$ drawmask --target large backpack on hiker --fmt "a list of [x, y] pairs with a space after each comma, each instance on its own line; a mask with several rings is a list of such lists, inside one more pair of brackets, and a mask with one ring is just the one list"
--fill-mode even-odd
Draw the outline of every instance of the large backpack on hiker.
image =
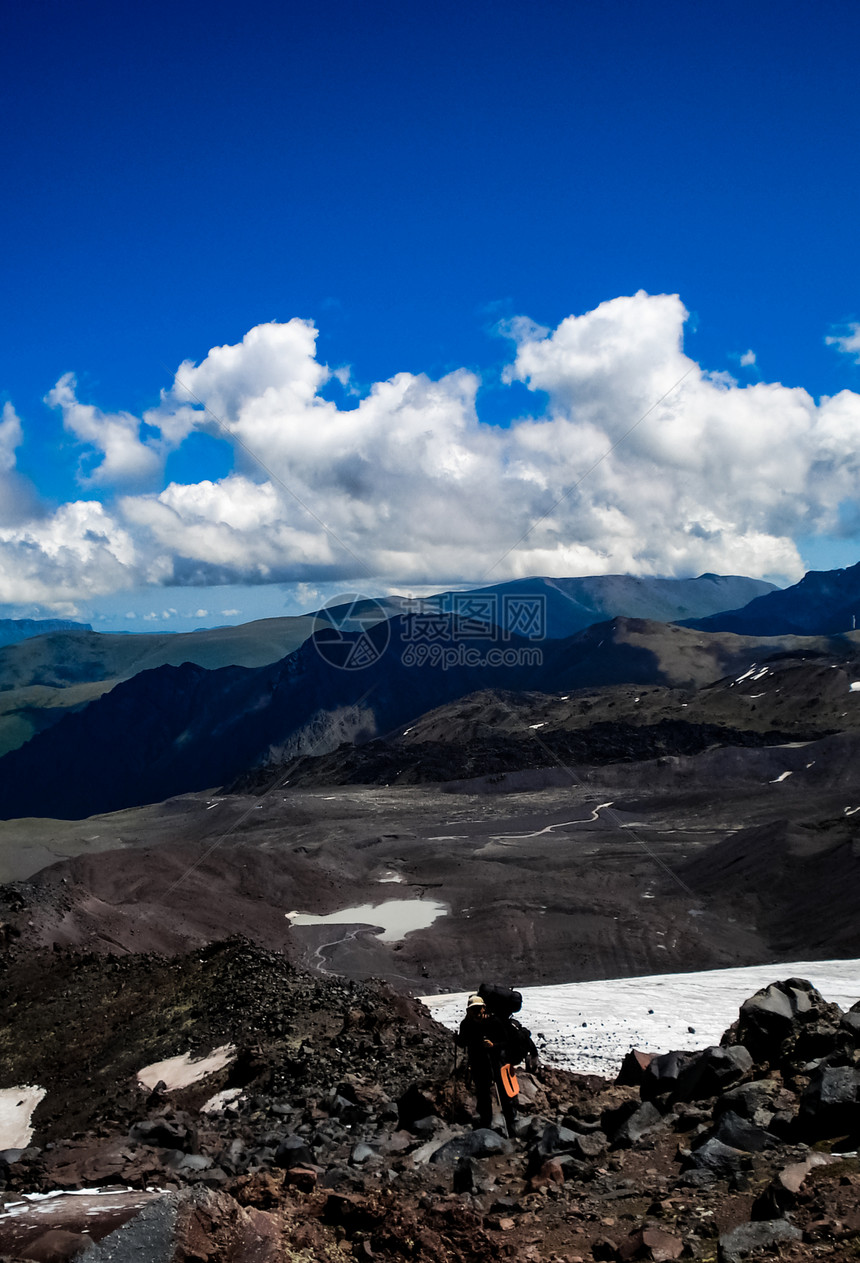
[[481, 983], [478, 992], [490, 1012], [504, 1022], [506, 1028], [505, 1055], [510, 1065], [515, 1065], [524, 1060], [530, 1053], [536, 1055], [536, 1049], [529, 1030], [512, 1016], [522, 1008], [523, 998], [521, 992], [496, 984]]
[[513, 989], [496, 984], [489, 984], [482, 982], [478, 989], [478, 993], [491, 1013], [502, 1018], [509, 1018], [522, 1008], [523, 998], [521, 993]]

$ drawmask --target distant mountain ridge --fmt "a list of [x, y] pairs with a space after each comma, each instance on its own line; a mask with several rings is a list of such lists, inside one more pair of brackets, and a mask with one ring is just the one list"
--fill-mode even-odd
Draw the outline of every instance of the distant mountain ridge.
[[860, 625], [860, 562], [852, 567], [827, 571], [809, 571], [796, 585], [756, 597], [743, 607], [683, 621], [682, 625], [706, 631], [728, 631], [743, 635], [828, 635], [851, 630]]
[[[0, 759], [0, 817], [45, 816], [76, 818], [230, 783], [248, 768], [268, 761], [330, 751], [344, 741], [360, 742], [384, 734], [441, 705], [481, 689], [552, 692], [624, 682], [697, 687], [742, 671], [763, 654], [803, 647], [796, 637], [766, 642], [732, 636], [709, 636], [668, 624], [622, 619], [595, 625], [563, 641], [545, 641], [539, 646], [510, 634], [501, 641], [498, 632], [469, 640], [470, 658], [455, 656], [444, 667], [434, 653], [411, 657], [408, 621], [403, 618], [377, 624], [366, 632], [341, 635], [332, 643], [342, 651], [364, 646], [368, 667], [347, 671], [332, 664], [331, 629], [324, 629], [283, 660], [255, 670], [237, 667], [208, 671], [191, 663], [142, 672]], [[495, 665], [490, 652], [502, 649], [508, 665]]]
[[442, 594], [442, 598], [462, 600], [471, 595], [496, 597], [501, 617], [504, 604], [529, 595], [541, 597], [545, 603], [547, 638], [559, 639], [572, 635], [588, 626], [617, 617], [636, 618], [668, 623], [693, 618], [703, 618], [778, 590], [773, 583], [741, 576], [723, 576], [707, 573], [691, 579], [643, 577], [620, 574], [568, 578], [530, 577], [461, 593]]
[[59, 619], [41, 620], [23, 619], [0, 619], [0, 646], [15, 644], [34, 637], [57, 631], [92, 632], [91, 624]]
[[191, 663], [211, 670], [228, 666], [261, 667], [275, 662], [299, 647], [312, 633], [321, 616], [339, 622], [343, 630], [359, 630], [370, 622], [402, 615], [412, 619], [422, 610], [437, 609], [456, 617], [474, 603], [477, 621], [515, 631], [525, 604], [538, 604], [537, 628], [542, 638], [563, 639], [597, 622], [620, 615], [670, 622], [683, 617], [702, 616], [739, 604], [774, 588], [770, 583], [744, 577], [707, 574], [694, 579], [655, 579], [616, 575], [575, 578], [528, 578], [470, 591], [448, 591], [420, 600], [398, 597], [360, 599], [319, 612], [183, 633], [147, 632], [118, 634], [92, 631], [87, 625], [54, 621], [11, 620], [16, 625], [42, 629], [16, 644], [0, 645], [0, 756], [8, 753], [135, 674], [158, 666]]
[[259, 620], [246, 624], [181, 633], [102, 634], [86, 628], [53, 631], [0, 648], [0, 756], [18, 747], [63, 718], [71, 710], [78, 710], [125, 679], [147, 669], [190, 662], [209, 669], [233, 665], [259, 667], [279, 660], [303, 643], [315, 625], [312, 615]]

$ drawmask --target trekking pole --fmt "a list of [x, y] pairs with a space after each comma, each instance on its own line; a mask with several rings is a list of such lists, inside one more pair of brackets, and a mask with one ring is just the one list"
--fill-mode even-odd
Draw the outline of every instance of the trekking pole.
[[511, 1139], [510, 1131], [502, 1102], [502, 1088], [500, 1082], [501, 1074], [501, 1070], [496, 1057], [487, 1049], [488, 1060], [490, 1065], [492, 1082], [494, 1087], [500, 1114], [502, 1118], [505, 1131], [505, 1138]]
[[501, 1090], [498, 1083], [494, 1079], [494, 1085], [500, 1114], [502, 1118], [505, 1131], [505, 1137], [511, 1139], [510, 1132], [502, 1103], [502, 1099]]

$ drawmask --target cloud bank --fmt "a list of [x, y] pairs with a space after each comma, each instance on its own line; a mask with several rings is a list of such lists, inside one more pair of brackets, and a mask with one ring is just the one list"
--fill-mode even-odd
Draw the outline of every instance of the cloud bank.
[[[374, 385], [354, 408], [341, 408], [320, 394], [334, 373], [316, 358], [316, 328], [304, 319], [258, 325], [238, 345], [214, 347], [200, 364], [184, 362], [156, 407], [138, 418], [129, 413], [108, 414], [78, 401], [73, 375], [62, 377], [47, 397], [81, 447], [80, 485], [103, 490], [104, 500], [82, 498], [50, 513], [0, 525], [0, 602], [54, 606], [141, 585], [383, 580], [393, 585], [491, 581], [531, 574], [570, 575], [624, 572], [681, 576], [710, 571], [799, 578], [804, 569], [795, 538], [844, 531], [860, 474], [860, 395], [847, 390], [817, 403], [804, 389], [763, 382], [745, 386], [696, 364], [682, 349], [686, 312], [678, 296], [640, 294], [611, 300], [548, 331], [522, 319], [507, 326], [512, 352], [503, 379], [542, 392], [540, 412], [501, 428], [482, 423], [475, 408], [479, 377], [463, 368], [438, 380], [406, 372]], [[235, 446], [234, 471], [224, 478], [162, 487], [164, 459], [198, 429]], [[9, 405], [0, 424], [0, 478], [12, 475], [22, 425]], [[854, 352], [853, 336], [839, 349]]]

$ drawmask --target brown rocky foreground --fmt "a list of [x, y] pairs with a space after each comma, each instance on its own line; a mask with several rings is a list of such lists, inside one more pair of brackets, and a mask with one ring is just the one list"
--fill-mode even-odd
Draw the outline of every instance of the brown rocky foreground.
[[[277, 1260], [538, 1260], [853, 1259], [860, 1251], [860, 1005], [844, 1014], [801, 980], [781, 981], [748, 1001], [720, 1046], [697, 1053], [630, 1054], [616, 1083], [545, 1069], [521, 1077], [521, 1108], [515, 1136], [473, 1127], [473, 1100], [461, 1073], [454, 1075], [451, 1038], [418, 1003], [377, 984], [315, 978], [244, 940], [232, 940], [183, 957], [109, 957], [67, 952], [5, 954], [1, 976], [0, 1087], [38, 1083], [47, 1093], [34, 1113], [31, 1147], [0, 1154], [6, 1208], [0, 1217], [0, 1257], [17, 1260], [82, 1260], [86, 1263], [271, 1263]], [[236, 1049], [230, 1065], [186, 1088], [144, 1090], [135, 1076], [146, 1064], [183, 1053], [206, 1054], [228, 1043]], [[102, 1188], [108, 1184], [139, 1192], [111, 1195], [103, 1212], [96, 1194], [20, 1204], [26, 1194]], [[221, 1090], [229, 1094], [218, 1110], [206, 1104]]]

